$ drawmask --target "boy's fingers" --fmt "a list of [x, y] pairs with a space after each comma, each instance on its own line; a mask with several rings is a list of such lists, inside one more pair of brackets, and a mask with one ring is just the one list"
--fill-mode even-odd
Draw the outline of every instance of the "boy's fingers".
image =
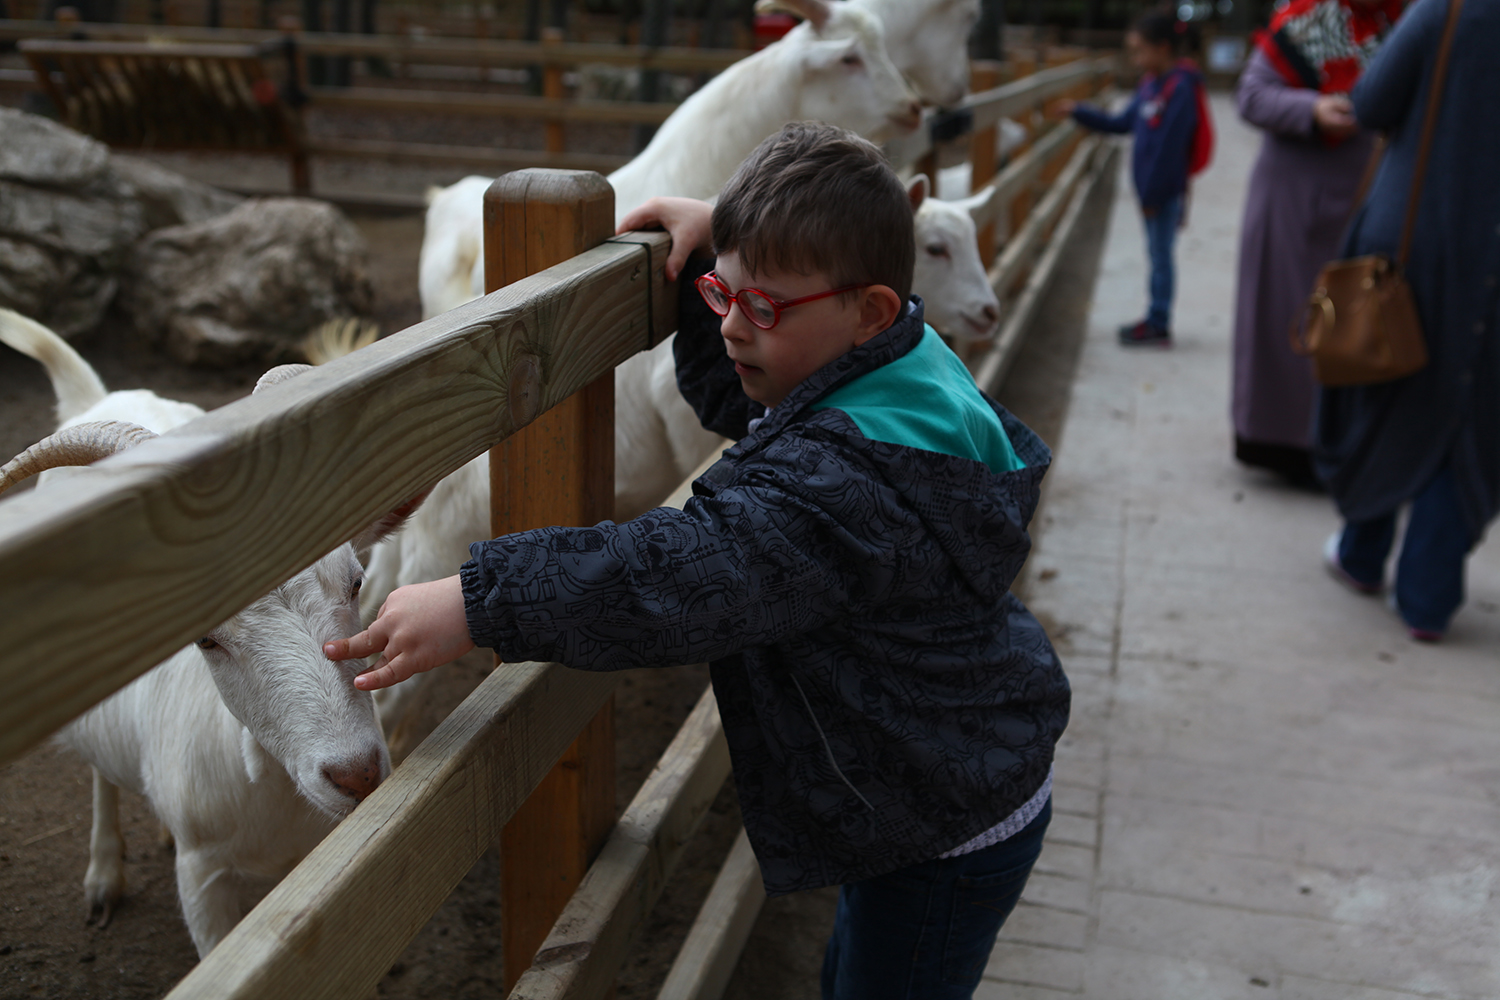
[[665, 265], [665, 276], [668, 281], [676, 280], [682, 271], [693, 248], [687, 244], [686, 240], [674, 240]]
[[336, 639], [324, 645], [325, 656], [332, 660], [359, 659], [374, 654], [384, 648], [384, 642], [378, 640], [371, 635], [371, 630], [366, 630], [346, 639]]
[[388, 687], [401, 681], [410, 675], [410, 671], [404, 671], [405, 654], [398, 654], [395, 658], [389, 661], [382, 657], [376, 666], [356, 676], [354, 682], [358, 690], [373, 690]]

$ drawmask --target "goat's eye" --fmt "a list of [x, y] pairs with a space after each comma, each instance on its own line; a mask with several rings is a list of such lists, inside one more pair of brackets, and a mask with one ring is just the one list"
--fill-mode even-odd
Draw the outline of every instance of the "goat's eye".
[[946, 257], [950, 255], [946, 246], [941, 244], [930, 244], [925, 249], [928, 254], [935, 257]]
[[351, 597], [358, 596], [361, 590], [363, 582], [363, 578], [357, 578], [353, 583], [351, 591]]
[[856, 53], [851, 53], [844, 56], [841, 60], [842, 64], [852, 67], [862, 65], [863, 61], [860, 55]]
[[200, 649], [209, 650], [220, 648], [218, 643], [210, 637], [206, 636], [196, 640], [196, 644]]

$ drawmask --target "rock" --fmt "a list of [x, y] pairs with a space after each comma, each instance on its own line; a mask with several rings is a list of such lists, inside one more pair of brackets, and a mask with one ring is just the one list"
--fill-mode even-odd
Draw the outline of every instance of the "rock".
[[114, 298], [119, 276], [137, 240], [154, 228], [202, 221], [232, 208], [242, 199], [187, 179], [141, 159], [111, 156], [106, 146], [44, 118], [0, 107], [0, 304], [33, 317], [67, 338], [97, 325]]
[[146, 160], [124, 155], [114, 155], [109, 169], [113, 175], [133, 190], [135, 199], [140, 202], [148, 229], [195, 223], [226, 213], [242, 202], [243, 198], [182, 176]]
[[48, 119], [9, 108], [0, 108], [0, 179], [53, 187], [79, 187], [101, 177], [108, 167], [110, 156], [107, 146]]
[[246, 202], [227, 213], [201, 222], [155, 230], [138, 243], [121, 284], [120, 301], [142, 336], [165, 347], [176, 358], [186, 363], [212, 365], [251, 361], [276, 362], [294, 357], [297, 343], [312, 328], [335, 317], [370, 314], [374, 299], [363, 237], [339, 211], [328, 204], [307, 199], [277, 198]]

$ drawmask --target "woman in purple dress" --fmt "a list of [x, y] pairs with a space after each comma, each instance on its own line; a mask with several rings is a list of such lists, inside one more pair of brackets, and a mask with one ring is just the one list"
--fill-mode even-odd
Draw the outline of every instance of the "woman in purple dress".
[[1242, 229], [1234, 335], [1233, 416], [1236, 458], [1244, 464], [1271, 469], [1298, 485], [1317, 486], [1310, 454], [1316, 387], [1309, 360], [1290, 351], [1288, 329], [1305, 305], [1321, 267], [1336, 256], [1373, 143], [1373, 134], [1358, 128], [1347, 95], [1404, 5], [1404, 0], [1294, 0], [1275, 15], [1268, 31], [1262, 36], [1238, 85], [1237, 100], [1242, 118], [1267, 133], [1250, 179]]

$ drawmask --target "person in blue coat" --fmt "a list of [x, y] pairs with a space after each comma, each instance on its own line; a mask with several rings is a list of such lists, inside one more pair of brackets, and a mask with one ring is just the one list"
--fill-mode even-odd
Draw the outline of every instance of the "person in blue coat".
[[1120, 327], [1119, 338], [1123, 346], [1172, 346], [1170, 318], [1175, 286], [1174, 246], [1177, 230], [1184, 224], [1189, 177], [1205, 167], [1213, 143], [1201, 75], [1189, 60], [1177, 60], [1177, 50], [1186, 28], [1171, 11], [1160, 10], [1141, 16], [1125, 39], [1134, 66], [1144, 74], [1130, 104], [1114, 116], [1096, 107], [1067, 100], [1058, 103], [1056, 113], [1070, 116], [1083, 127], [1097, 131], [1133, 135], [1133, 177], [1143, 213], [1150, 263], [1149, 308], [1144, 320]]
[[[1380, 592], [1395, 534], [1397, 509], [1410, 502], [1411, 513], [1394, 579], [1393, 602], [1414, 638], [1432, 641], [1442, 637], [1464, 597], [1464, 562], [1500, 508], [1500, 239], [1500, 132], [1495, 127], [1500, 88], [1500, 3], [1470, 0], [1462, 5], [1423, 185], [1407, 271], [1431, 362], [1421, 372], [1385, 384], [1321, 390], [1315, 439], [1319, 469], [1346, 523], [1325, 548], [1325, 562], [1338, 579], [1364, 593]], [[1360, 124], [1390, 133], [1389, 148], [1366, 202], [1353, 222], [1344, 255], [1397, 255], [1449, 0], [1418, 0], [1403, 17], [1351, 95]]]

